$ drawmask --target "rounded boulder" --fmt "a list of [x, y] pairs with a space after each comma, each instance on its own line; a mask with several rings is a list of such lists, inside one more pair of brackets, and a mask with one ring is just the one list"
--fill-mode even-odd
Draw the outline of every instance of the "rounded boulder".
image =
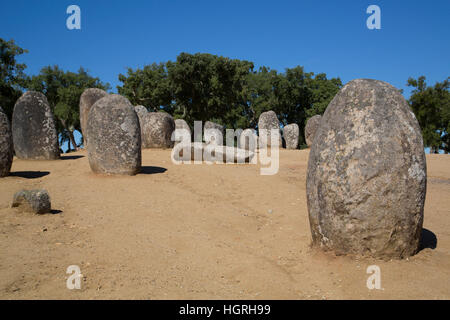
[[172, 117], [172, 116], [167, 113], [163, 112], [148, 112], [143, 119], [143, 148], [172, 148], [174, 144], [172, 140], [172, 134], [175, 129], [175, 122]]
[[272, 135], [273, 131], [278, 137], [274, 137], [273, 139], [278, 140], [278, 147], [281, 148], [282, 144], [279, 121], [275, 112], [271, 110], [270, 111], [264, 112], [260, 115], [258, 122], [259, 138], [259, 148], [270, 147], [272, 146]]
[[306, 143], [308, 147], [311, 147], [314, 140], [315, 135], [320, 124], [321, 119], [321, 115], [315, 115], [308, 120], [306, 125], [305, 128], [305, 137]]
[[286, 143], [286, 148], [289, 149], [297, 149], [298, 145], [299, 137], [299, 127], [297, 124], [293, 123], [293, 124], [286, 125], [283, 129], [283, 136]]
[[329, 105], [321, 121], [309, 155], [307, 174], [307, 201], [313, 244], [326, 250], [331, 250], [338, 254], [352, 254], [386, 259], [409, 257], [418, 251], [421, 234], [426, 187], [426, 163], [423, 142], [419, 124], [409, 106], [399, 91], [388, 83], [376, 80], [358, 79], [350, 82], [342, 88]]
[[84, 90], [80, 98], [79, 108], [80, 118], [80, 124], [83, 136], [83, 143], [86, 148], [88, 143], [87, 128], [87, 124], [89, 112], [92, 106], [99, 100], [104, 97], [108, 95], [108, 93], [101, 89], [97, 88], [91, 88]]
[[132, 105], [126, 98], [116, 94], [112, 94], [104, 97], [96, 102], [90, 110], [87, 125], [87, 131], [89, 138], [89, 143], [87, 147], [89, 162], [92, 171], [96, 173], [109, 174], [136, 175], [141, 169], [141, 139], [139, 122], [138, 117]]
[[13, 159], [12, 135], [11, 130], [10, 124], [7, 116], [4, 112], [0, 106], [0, 177], [4, 177], [9, 175]]
[[12, 119], [12, 129], [13, 143], [16, 156], [21, 159], [28, 160], [52, 160], [59, 159], [60, 153], [58, 139], [54, 117], [46, 97], [43, 93], [32, 91], [28, 91], [21, 96], [15, 104]]

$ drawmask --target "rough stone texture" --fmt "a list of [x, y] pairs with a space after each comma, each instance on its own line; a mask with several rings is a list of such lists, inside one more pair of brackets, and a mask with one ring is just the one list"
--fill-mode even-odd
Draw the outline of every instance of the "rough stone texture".
[[225, 133], [224, 126], [221, 125], [210, 121], [206, 121], [204, 125], [204, 137], [206, 141], [206, 135], [208, 131], [212, 130], [216, 130], [222, 134], [222, 143], [219, 143], [219, 141], [216, 142], [216, 133], [213, 131], [214, 136], [211, 137], [210, 142], [216, 144], [223, 145], [223, 142], [225, 138]]
[[[239, 138], [239, 148], [246, 150], [255, 151], [257, 147], [258, 143], [258, 137], [254, 131], [253, 129], [246, 129], [244, 130], [243, 130]], [[253, 141], [251, 145], [250, 141]]]
[[308, 120], [306, 125], [305, 128], [305, 137], [306, 143], [308, 147], [311, 147], [314, 140], [315, 135], [318, 128], [319, 127], [322, 116], [320, 115], [315, 115]]
[[144, 117], [143, 130], [143, 148], [172, 148], [175, 143], [171, 140], [173, 131], [175, 130], [175, 122], [172, 117], [172, 116], [164, 112], [150, 112]]
[[135, 111], [137, 114], [141, 122], [141, 118], [142, 120], [148, 112], [147, 108], [145, 106], [139, 105], [134, 107]]
[[89, 143], [87, 147], [90, 167], [94, 173], [133, 175], [138, 173], [141, 168], [141, 142], [140, 129], [138, 117], [131, 103], [125, 98], [119, 95], [111, 94], [97, 101], [90, 110], [87, 125], [87, 133], [89, 137]]
[[4, 177], [9, 175], [12, 163], [13, 157], [12, 136], [11, 129], [8, 118], [0, 106], [0, 177]]
[[28, 212], [34, 212], [32, 213], [42, 214], [51, 212], [51, 203], [49, 193], [45, 190], [40, 189], [38, 190], [22, 190], [16, 193], [13, 198], [12, 207], [19, 207]]
[[80, 124], [83, 136], [83, 140], [84, 148], [87, 148], [88, 141], [87, 130], [87, 124], [89, 112], [91, 108], [94, 104], [96, 102], [102, 98], [108, 95], [108, 93], [101, 89], [95, 88], [89, 88], [84, 91], [80, 98], [79, 108], [80, 118]]
[[[258, 123], [259, 137], [259, 147], [266, 147], [264, 146], [271, 147], [271, 130], [274, 129], [278, 130], [279, 142], [280, 149], [282, 145], [281, 135], [279, 132], [280, 128], [279, 121], [275, 112], [271, 110], [270, 111], [264, 112], [260, 115]], [[267, 130], [266, 134], [263, 134], [261, 130]]]
[[[184, 129], [191, 135], [191, 139], [189, 141], [193, 140], [192, 139], [192, 133], [190, 128], [186, 121], [182, 119], [176, 119], [175, 122], [175, 131]], [[175, 145], [179, 143], [181, 142], [175, 142]], [[175, 137], [174, 138], [175, 140]]]
[[28, 91], [21, 96], [15, 104], [12, 119], [12, 129], [13, 143], [16, 155], [19, 159], [34, 160], [52, 160], [59, 159], [60, 153], [56, 128], [54, 118], [46, 97], [41, 93], [32, 91]]
[[299, 126], [295, 123], [287, 125], [283, 129], [283, 136], [286, 143], [286, 148], [289, 149], [297, 149], [298, 145], [299, 137]]
[[[208, 161], [215, 162], [217, 161], [225, 163], [247, 163], [251, 162], [255, 154], [254, 152], [238, 148], [202, 143], [190, 143], [186, 144], [180, 143], [174, 147], [173, 152], [173, 156], [176, 161], [187, 161], [191, 160], [202, 161]], [[233, 155], [227, 162], [227, 152]], [[200, 154], [196, 160], [195, 158], [196, 152]], [[187, 149], [191, 151], [186, 154], [183, 152]], [[206, 152], [207, 157], [204, 156]]]
[[418, 251], [423, 219], [423, 213], [426, 190], [426, 163], [420, 127], [412, 111], [399, 91], [388, 83], [375, 80], [358, 79], [350, 82], [342, 88], [329, 105], [322, 119], [310, 152], [307, 173], [307, 200], [313, 244], [327, 250], [332, 250], [337, 254], [353, 254], [386, 259], [409, 257]]
[[143, 127], [144, 119], [148, 111], [146, 107], [141, 105], [137, 105], [139, 106], [135, 106], [134, 109], [138, 117], [140, 126], [141, 134], [141, 143], [143, 140]]

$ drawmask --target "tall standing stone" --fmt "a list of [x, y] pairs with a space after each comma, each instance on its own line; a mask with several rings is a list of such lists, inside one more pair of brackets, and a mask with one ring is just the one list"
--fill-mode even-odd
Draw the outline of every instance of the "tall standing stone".
[[[191, 138], [192, 133], [190, 128], [186, 121], [182, 119], [176, 119], [175, 122], [175, 131], [180, 130], [185, 130], [187, 131], [183, 133], [188, 133], [190, 137], [189, 140], [190, 141], [192, 140], [192, 136]], [[187, 136], [186, 139], [188, 138]], [[175, 144], [177, 144], [176, 142]], [[175, 137], [174, 138], [175, 140]]]
[[42, 93], [33, 91], [28, 91], [21, 96], [15, 104], [12, 119], [12, 130], [14, 150], [18, 158], [28, 160], [52, 160], [59, 159], [60, 153], [56, 128], [53, 114], [51, 110], [46, 97]]
[[287, 125], [283, 128], [283, 136], [286, 143], [286, 148], [289, 149], [297, 149], [298, 145], [299, 137], [299, 126], [295, 123]]
[[88, 141], [87, 130], [87, 124], [89, 112], [92, 106], [99, 100], [104, 97], [108, 95], [108, 93], [101, 89], [95, 88], [89, 88], [84, 91], [80, 98], [79, 108], [80, 116], [80, 124], [83, 136], [83, 143], [85, 148], [87, 148]]
[[[221, 125], [210, 121], [206, 121], [204, 125], [204, 137], [206, 142], [207, 136], [210, 136], [210, 143], [221, 145], [223, 145], [223, 140], [225, 137], [225, 133], [224, 126]], [[220, 134], [222, 137], [222, 141], [220, 141]]]
[[141, 142], [140, 129], [138, 117], [132, 105], [126, 98], [116, 94], [112, 94], [104, 97], [96, 102], [90, 110], [87, 125], [87, 133], [89, 137], [89, 143], [87, 147], [90, 167], [94, 173], [133, 175], [137, 174], [141, 168]]
[[378, 258], [402, 258], [410, 256], [418, 251], [423, 219], [423, 214], [426, 189], [426, 162], [422, 137], [419, 124], [409, 106], [399, 91], [388, 83], [375, 80], [358, 79], [350, 82], [342, 88], [329, 105], [322, 119], [310, 152], [307, 173], [307, 200], [313, 244], [327, 250], [332, 250], [337, 254], [353, 254], [370, 256]]
[[143, 142], [143, 129], [144, 119], [148, 111], [146, 107], [141, 105], [137, 105], [139, 106], [135, 106], [134, 109], [138, 117], [140, 126], [141, 134], [141, 142]]
[[314, 140], [315, 135], [320, 124], [321, 119], [321, 115], [315, 115], [308, 120], [306, 125], [305, 128], [305, 137], [306, 143], [308, 147], [311, 147]]
[[239, 143], [238, 147], [241, 149], [245, 150], [249, 150], [253, 152], [256, 150], [258, 143], [258, 137], [254, 131], [253, 129], [244, 129], [239, 137]]
[[282, 146], [282, 142], [281, 138], [279, 121], [275, 112], [271, 110], [270, 111], [264, 112], [260, 115], [258, 123], [259, 137], [259, 147], [271, 147], [271, 142], [272, 130], [276, 130], [275, 131], [278, 136], [279, 146], [280, 147]]
[[7, 116], [4, 112], [0, 106], [0, 177], [4, 177], [9, 175], [12, 163], [13, 157], [12, 136], [10, 124]]
[[175, 143], [171, 140], [173, 131], [175, 130], [175, 122], [172, 117], [172, 116], [164, 112], [150, 112], [144, 117], [143, 132], [143, 148], [172, 148]]

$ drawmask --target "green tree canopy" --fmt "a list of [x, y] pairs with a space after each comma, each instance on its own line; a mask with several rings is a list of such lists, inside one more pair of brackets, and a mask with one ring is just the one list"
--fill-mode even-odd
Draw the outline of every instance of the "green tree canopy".
[[261, 113], [270, 110], [274, 110], [283, 124], [297, 123], [301, 130], [301, 140], [304, 141], [303, 130], [307, 119], [316, 114], [322, 114], [331, 100], [342, 86], [340, 78], [327, 79], [326, 74], [305, 73], [303, 67], [298, 66], [281, 73], [262, 66], [258, 71], [254, 71], [254, 63], [247, 61], [200, 53], [195, 54], [181, 53], [174, 62], [147, 65], [142, 69], [128, 69], [126, 75], [118, 75], [123, 86], [118, 86], [118, 92], [126, 97], [135, 105], [142, 104], [152, 111], [164, 110], [177, 118], [183, 118], [192, 126], [194, 120], [213, 121], [221, 124], [228, 128], [256, 128]]
[[28, 51], [21, 48], [15, 44], [14, 40], [6, 41], [0, 37], [0, 96], [1, 106], [11, 121], [13, 110], [15, 103], [22, 93], [22, 89], [26, 81], [26, 75], [23, 73], [27, 65], [18, 63], [16, 57], [25, 53]]
[[442, 82], [438, 82], [433, 86], [427, 86], [425, 76], [422, 76], [417, 79], [409, 78], [407, 84], [414, 88], [410, 97], [409, 103], [421, 127], [425, 147], [430, 147], [430, 152], [438, 153], [440, 148], [449, 153], [450, 139], [449, 135], [450, 131], [450, 94], [449, 90], [450, 86], [450, 77]]

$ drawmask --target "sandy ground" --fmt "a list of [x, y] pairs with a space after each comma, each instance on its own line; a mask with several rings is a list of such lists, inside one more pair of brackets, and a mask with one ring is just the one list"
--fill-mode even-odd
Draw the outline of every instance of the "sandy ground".
[[[0, 179], [0, 298], [7, 299], [421, 299], [450, 299], [450, 155], [427, 155], [428, 185], [425, 213], [424, 249], [408, 260], [384, 261], [332, 255], [310, 248], [310, 235], [306, 201], [305, 184], [308, 150], [281, 150], [279, 174], [272, 176], [260, 176], [259, 165], [175, 165], [170, 161], [170, 150], [143, 150], [143, 173], [133, 177], [95, 176], [90, 170], [86, 153], [81, 151], [56, 161], [25, 161], [14, 159], [11, 176]], [[9, 208], [14, 192], [24, 188], [46, 188], [51, 195], [53, 214], [36, 215]], [[81, 290], [66, 289], [66, 268], [71, 265], [78, 265], [83, 275]], [[368, 266], [376, 264], [381, 268], [381, 290], [369, 290], [366, 286]]]

